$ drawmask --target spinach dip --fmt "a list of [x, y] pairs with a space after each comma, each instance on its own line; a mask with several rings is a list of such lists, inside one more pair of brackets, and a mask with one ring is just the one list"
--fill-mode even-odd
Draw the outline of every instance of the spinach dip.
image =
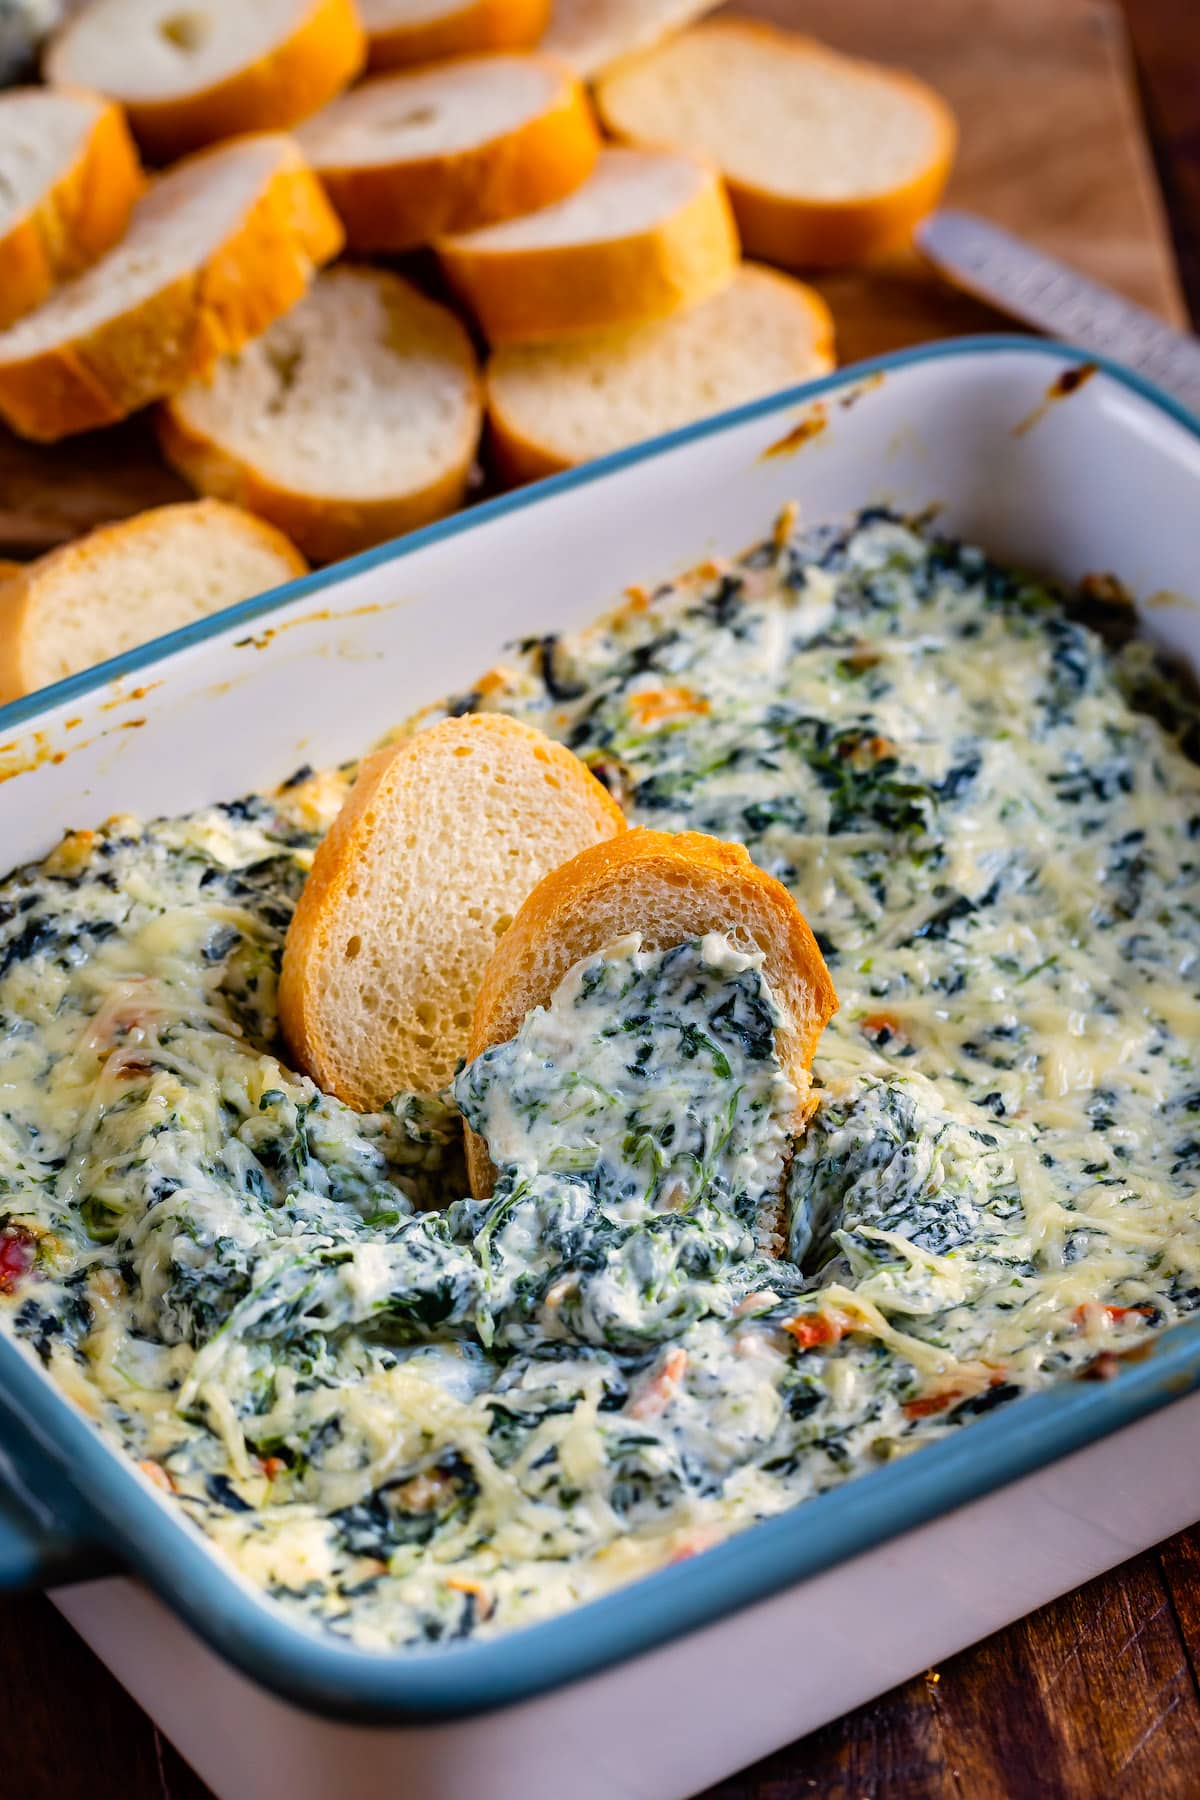
[[[63, 1388], [250, 1580], [309, 1623], [379, 1650], [484, 1635], [555, 1613], [706, 1546], [1054, 1381], [1106, 1363], [1194, 1309], [1200, 1296], [1200, 734], [1191, 700], [1156, 665], [1111, 594], [1062, 596], [878, 510], [843, 528], [798, 534], [788, 521], [740, 561], [697, 570], [572, 638], [534, 638], [443, 711], [507, 710], [567, 742], [611, 788], [633, 822], [733, 838], [789, 886], [820, 939], [842, 1001], [813, 1069], [818, 1106], [800, 1143], [788, 1140], [797, 1099], [774, 1053], [778, 1006], [758, 962], [720, 934], [653, 954], [628, 937], [576, 967], [515, 1038], [462, 1069], [447, 1095], [396, 1097], [379, 1115], [358, 1116], [288, 1068], [276, 1032], [276, 980], [291, 909], [352, 772], [301, 773], [281, 791], [146, 825], [126, 816], [78, 833], [0, 886], [0, 1315]], [[499, 1175], [489, 1202], [463, 1198], [462, 1118], [486, 1137]]]

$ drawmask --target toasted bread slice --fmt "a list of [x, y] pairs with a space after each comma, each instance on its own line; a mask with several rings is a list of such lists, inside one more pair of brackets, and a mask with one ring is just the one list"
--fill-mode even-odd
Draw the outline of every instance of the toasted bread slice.
[[715, 292], [732, 278], [738, 259], [738, 238], [723, 185], [714, 168], [689, 156], [615, 148], [602, 151], [591, 178], [564, 200], [525, 217], [438, 243], [439, 254], [451, 284], [472, 309], [491, 344], [539, 341], [653, 320]]
[[[536, 886], [497, 945], [481, 981], [470, 1030], [467, 1056], [473, 1060], [492, 1045], [509, 1041], [532, 1009], [546, 1004], [570, 968], [618, 938], [638, 931], [646, 949], [657, 951], [716, 932], [726, 933], [740, 950], [764, 953], [764, 972], [784, 1017], [776, 1035], [779, 1060], [800, 1097], [799, 1124], [807, 1110], [810, 1068], [817, 1041], [839, 1002], [813, 933], [786, 887], [753, 864], [745, 848], [696, 833], [661, 833], [639, 828], [583, 851], [548, 874]], [[473, 1192], [481, 1198], [490, 1192], [492, 1172], [485, 1145], [468, 1131], [467, 1154]]]
[[915, 223], [936, 204], [947, 179], [957, 142], [954, 115], [935, 92], [914, 77], [831, 52], [813, 40], [742, 19], [703, 23], [651, 52], [613, 68], [598, 84], [597, 100], [604, 122], [615, 135], [630, 142], [680, 146], [711, 157], [726, 174], [746, 252], [793, 267], [845, 264], [891, 249], [908, 240]]
[[586, 179], [595, 164], [599, 140], [586, 96], [567, 66], [541, 55], [513, 53], [452, 61], [370, 80], [311, 120], [299, 133], [301, 144], [324, 183], [354, 249], [403, 251], [429, 243], [444, 233], [471, 230], [559, 200]]
[[479, 53], [530, 48], [538, 42], [549, 20], [551, 0], [361, 0], [360, 11], [368, 36], [368, 60], [372, 69], [396, 68]]
[[144, 184], [137, 153], [119, 108], [102, 97], [79, 91], [24, 87], [0, 94], [0, 329], [40, 304], [59, 282], [89, 266], [119, 238]]
[[0, 611], [0, 703], [10, 701], [305, 573], [306, 562], [280, 532], [243, 512], [215, 501], [167, 505], [102, 528], [19, 569], [3, 584]]
[[55, 36], [44, 59], [49, 80], [89, 84], [118, 101], [126, 110], [135, 135], [150, 157], [161, 162], [235, 134], [288, 128], [326, 104], [352, 80], [365, 61], [365, 38], [353, 0], [259, 0], [242, 7], [220, 0], [90, 0]]
[[494, 351], [485, 374], [492, 457], [499, 473], [509, 482], [535, 480], [832, 369], [833, 322], [826, 304], [814, 290], [788, 276], [745, 263], [727, 287], [697, 305], [658, 322], [549, 344], [516, 346]]
[[560, 56], [584, 78], [590, 80], [621, 58], [647, 50], [666, 37], [687, 27], [718, 4], [720, 0], [554, 0], [552, 16], [541, 46]]
[[624, 816], [603, 787], [569, 750], [503, 714], [483, 714], [443, 720], [367, 760], [345, 805], [318, 851], [287, 936], [279, 991], [280, 1022], [293, 1055], [321, 1087], [361, 1110], [374, 1110], [401, 1091], [434, 1092], [444, 1087], [466, 1049], [478, 984], [497, 942], [541, 876], [580, 850], [624, 831]]
[[452, 512], [464, 496], [481, 432], [482, 404], [476, 357], [468, 334], [456, 316], [394, 273], [342, 265], [322, 274], [302, 301], [237, 355], [218, 364], [206, 382], [191, 385], [159, 408], [157, 429], [166, 458], [200, 491], [237, 503], [282, 528], [313, 562], [331, 562]]
[[0, 334], [0, 413], [16, 431], [47, 441], [114, 422], [206, 373], [219, 356], [235, 351], [302, 296], [317, 265], [334, 256], [341, 243], [341, 230], [318, 184], [290, 137], [266, 134], [239, 139], [186, 160], [153, 183], [135, 208], [126, 235], [105, 257], [54, 293], [43, 305]]

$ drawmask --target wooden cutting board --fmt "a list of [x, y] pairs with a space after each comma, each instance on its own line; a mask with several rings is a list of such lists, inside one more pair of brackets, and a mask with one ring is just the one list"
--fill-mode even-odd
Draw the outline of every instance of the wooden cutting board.
[[[1114, 0], [922, 0], [915, 6], [892, 0], [757, 0], [731, 8], [814, 33], [838, 47], [911, 68], [929, 78], [948, 98], [960, 118], [962, 145], [950, 195], [1179, 323], [1184, 315], [1167, 232], [1143, 129], [1121, 15]], [[32, 447], [0, 431], [0, 555], [31, 556], [98, 523], [188, 494], [183, 484], [162, 466], [144, 420], [47, 449]], [[872, 270], [832, 274], [818, 281], [835, 313], [840, 359], [846, 361], [932, 338], [1007, 327], [1004, 317], [942, 285], [911, 255]]]

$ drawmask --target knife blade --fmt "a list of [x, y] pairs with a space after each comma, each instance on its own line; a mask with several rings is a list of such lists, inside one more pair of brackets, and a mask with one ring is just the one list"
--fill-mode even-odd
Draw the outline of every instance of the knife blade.
[[995, 225], [964, 211], [944, 208], [927, 217], [917, 228], [916, 240], [920, 249], [949, 280], [1052, 336], [1121, 361], [1146, 376], [1195, 413], [1200, 414], [1200, 339], [1164, 324], [1156, 315]]

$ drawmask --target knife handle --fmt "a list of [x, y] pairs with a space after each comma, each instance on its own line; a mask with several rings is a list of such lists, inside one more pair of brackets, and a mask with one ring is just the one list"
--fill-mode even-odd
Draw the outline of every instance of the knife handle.
[[1041, 330], [1081, 348], [1120, 360], [1157, 384], [1192, 411], [1200, 414], [1200, 340], [1166, 325], [1152, 313], [1002, 229], [964, 211], [944, 209], [929, 216], [917, 229], [917, 244], [942, 273], [958, 285]]

